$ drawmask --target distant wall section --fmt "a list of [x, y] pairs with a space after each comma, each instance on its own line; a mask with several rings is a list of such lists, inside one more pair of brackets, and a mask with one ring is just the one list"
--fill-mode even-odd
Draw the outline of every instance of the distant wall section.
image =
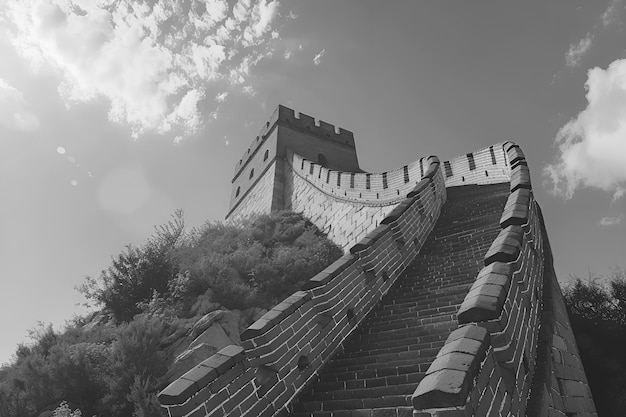
[[296, 212], [300, 212], [325, 233], [335, 243], [347, 250], [380, 224], [383, 219], [390, 213], [423, 178], [428, 167], [434, 158], [423, 158], [411, 164], [392, 171], [381, 173], [362, 173], [334, 171], [290, 151], [285, 164], [285, 208]]

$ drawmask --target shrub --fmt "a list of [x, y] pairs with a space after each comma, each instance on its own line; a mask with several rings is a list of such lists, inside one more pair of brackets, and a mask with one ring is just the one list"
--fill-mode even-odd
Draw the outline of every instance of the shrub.
[[242, 221], [239, 227], [221, 224], [206, 224], [196, 236], [178, 249], [177, 258], [181, 271], [188, 271], [189, 287], [196, 288], [193, 292], [194, 298], [210, 289], [214, 292], [215, 301], [229, 308], [270, 307], [300, 288], [303, 282], [320, 271], [342, 255], [342, 250], [323, 236], [318, 229], [300, 215], [289, 212], [275, 212]]

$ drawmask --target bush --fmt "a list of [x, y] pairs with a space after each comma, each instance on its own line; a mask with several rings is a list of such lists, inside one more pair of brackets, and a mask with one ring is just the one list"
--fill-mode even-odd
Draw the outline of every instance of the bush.
[[299, 215], [289, 212], [276, 212], [243, 221], [241, 225], [207, 224], [195, 237], [179, 248], [176, 257], [181, 271], [188, 271], [189, 287], [195, 289], [190, 293], [194, 298], [211, 288], [217, 302], [228, 308], [271, 307], [300, 288], [302, 284], [342, 255], [342, 250], [323, 236], [318, 229]]

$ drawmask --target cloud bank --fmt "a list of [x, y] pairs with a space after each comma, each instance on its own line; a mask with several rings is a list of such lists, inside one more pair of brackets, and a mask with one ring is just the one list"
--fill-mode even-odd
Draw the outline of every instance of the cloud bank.
[[556, 139], [559, 150], [557, 161], [544, 169], [544, 173], [553, 183], [553, 192], [570, 199], [576, 190], [583, 187], [594, 187], [613, 193], [613, 199], [617, 200], [626, 194], [626, 58], [614, 62], [605, 70], [597, 67], [589, 70], [586, 85], [587, 107], [559, 130]]
[[59, 92], [68, 105], [103, 97], [109, 100], [109, 120], [130, 125], [135, 137], [149, 131], [161, 133], [180, 132], [187, 134], [196, 131], [204, 120], [198, 105], [204, 100], [213, 100], [216, 91], [226, 88], [244, 88], [255, 65], [262, 59], [272, 54], [272, 41], [280, 35], [271, 27], [278, 13], [278, 0], [239, 0], [231, 7], [226, 0], [164, 0], [157, 3], [137, 0], [21, 0], [7, 3], [4, 18], [13, 24], [13, 43], [23, 56], [36, 65], [49, 64], [61, 73], [64, 81], [59, 85]]
[[0, 125], [13, 130], [24, 131], [35, 131], [39, 126], [39, 119], [32, 113], [21, 92], [9, 84], [4, 80], [0, 78]]

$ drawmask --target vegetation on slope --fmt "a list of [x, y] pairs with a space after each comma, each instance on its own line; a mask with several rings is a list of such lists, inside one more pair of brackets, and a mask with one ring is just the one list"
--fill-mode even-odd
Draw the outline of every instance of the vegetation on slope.
[[565, 289], [564, 293], [567, 309], [598, 414], [601, 417], [623, 417], [626, 404], [626, 269], [615, 268], [608, 280], [591, 276], [586, 282], [579, 278], [571, 285]]
[[282, 212], [251, 218], [238, 225], [210, 223], [186, 234], [182, 213], [177, 211], [170, 222], [157, 228], [155, 234], [141, 247], [129, 246], [112, 260], [112, 265], [96, 279], [88, 278], [79, 290], [101, 310], [100, 315], [110, 317], [109, 323], [100, 326], [89, 322], [93, 317], [77, 317], [59, 334], [49, 326], [42, 326], [32, 332], [33, 344], [18, 346], [12, 363], [0, 369], [0, 415], [4, 417], [38, 416], [43, 410], [55, 410], [54, 415], [68, 416], [78, 408], [84, 416], [151, 417], [163, 415], [155, 395], [168, 382], [166, 373], [172, 362], [172, 351], [177, 337], [185, 332], [202, 315], [220, 308], [247, 310], [271, 307], [298, 289], [302, 283], [342, 255], [341, 249], [325, 238], [311, 223], [294, 213]]

